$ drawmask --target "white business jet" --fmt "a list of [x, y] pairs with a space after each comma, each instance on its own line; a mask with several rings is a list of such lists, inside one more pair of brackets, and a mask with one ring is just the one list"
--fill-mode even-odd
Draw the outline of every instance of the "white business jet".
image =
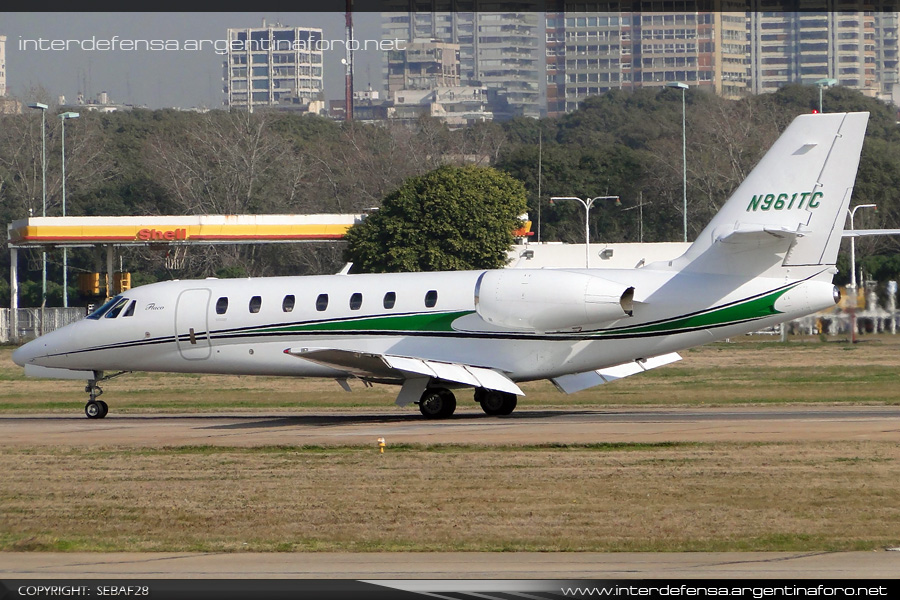
[[398, 405], [417, 404], [425, 418], [451, 417], [456, 407], [455, 390], [474, 388], [474, 399], [488, 415], [508, 415], [515, 409], [520, 382], [549, 379], [563, 392], [572, 393], [679, 360], [679, 350], [757, 330], [833, 306], [840, 298], [832, 279], [869, 113], [806, 114], [795, 119], [681, 258], [630, 269], [525, 269], [169, 281], [139, 287], [113, 298], [83, 320], [42, 336], [14, 351], [13, 359], [28, 375], [88, 380], [86, 416], [100, 419], [109, 412], [98, 383], [127, 371], [210, 373], [335, 378], [346, 390], [350, 379], [399, 385]]

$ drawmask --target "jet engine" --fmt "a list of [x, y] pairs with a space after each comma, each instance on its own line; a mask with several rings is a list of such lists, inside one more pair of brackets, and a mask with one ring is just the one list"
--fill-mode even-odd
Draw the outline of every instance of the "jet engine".
[[542, 332], [565, 330], [579, 330], [632, 316], [634, 288], [589, 274], [556, 270], [508, 270], [485, 271], [478, 279], [475, 289], [475, 303], [477, 312], [482, 319], [497, 326]]

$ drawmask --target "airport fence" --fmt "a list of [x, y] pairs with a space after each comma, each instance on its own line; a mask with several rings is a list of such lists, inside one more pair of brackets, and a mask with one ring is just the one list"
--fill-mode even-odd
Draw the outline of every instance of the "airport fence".
[[19, 343], [24, 342], [79, 320], [85, 316], [85, 307], [50, 307], [42, 308], [17, 308], [17, 324], [16, 331], [12, 332], [11, 308], [0, 308], [0, 343]]

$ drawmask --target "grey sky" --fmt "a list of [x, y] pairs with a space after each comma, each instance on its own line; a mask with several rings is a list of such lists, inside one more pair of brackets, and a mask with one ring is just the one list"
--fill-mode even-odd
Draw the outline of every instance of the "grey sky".
[[[226, 13], [46, 13], [0, 13], [0, 35], [7, 35], [7, 73], [8, 93], [22, 97], [34, 86], [44, 86], [54, 101], [58, 95], [65, 95], [68, 102], [74, 102], [78, 92], [88, 90], [91, 98], [101, 91], [107, 91], [112, 101], [147, 106], [152, 108], [205, 106], [214, 108], [222, 106], [222, 57], [211, 48], [199, 51], [88, 51], [71, 44], [68, 51], [19, 50], [21, 41], [42, 38], [46, 40], [107, 40], [115, 36], [123, 40], [224, 40], [227, 27], [259, 27], [264, 17], [269, 24], [277, 22], [287, 26], [310, 26], [323, 28], [324, 40], [344, 40], [344, 14], [340, 12], [310, 13], [270, 12]], [[325, 52], [325, 86], [327, 99], [343, 99], [343, 47]], [[367, 65], [374, 90], [380, 87], [380, 56], [374, 52], [360, 52], [355, 55], [355, 89], [364, 91], [368, 82]], [[380, 13], [354, 13], [354, 37], [358, 40], [381, 40]]]

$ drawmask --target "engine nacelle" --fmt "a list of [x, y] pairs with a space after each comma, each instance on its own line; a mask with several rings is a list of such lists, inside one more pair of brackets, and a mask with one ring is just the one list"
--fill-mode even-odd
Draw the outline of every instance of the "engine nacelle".
[[525, 270], [509, 269], [484, 272], [478, 279], [475, 289], [475, 303], [477, 312], [482, 319], [494, 325], [511, 328], [538, 331], [578, 330], [628, 317], [633, 314], [633, 300], [634, 288], [588, 274], [554, 270]]
[[801, 313], [806, 314], [830, 308], [839, 302], [841, 297], [840, 289], [829, 282], [812, 280], [800, 283], [780, 296], [774, 303], [774, 309], [783, 313]]

